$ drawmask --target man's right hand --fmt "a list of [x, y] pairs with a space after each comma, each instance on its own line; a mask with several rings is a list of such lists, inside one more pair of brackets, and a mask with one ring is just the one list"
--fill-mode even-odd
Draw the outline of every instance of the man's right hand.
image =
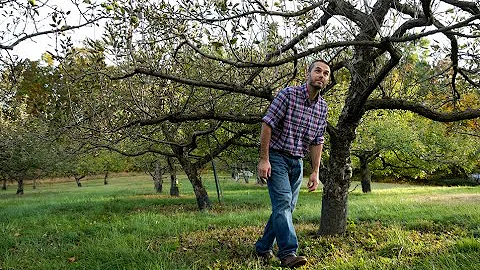
[[265, 180], [269, 178], [271, 174], [271, 167], [270, 163], [268, 159], [260, 159], [258, 165], [258, 175], [261, 179], [265, 179]]

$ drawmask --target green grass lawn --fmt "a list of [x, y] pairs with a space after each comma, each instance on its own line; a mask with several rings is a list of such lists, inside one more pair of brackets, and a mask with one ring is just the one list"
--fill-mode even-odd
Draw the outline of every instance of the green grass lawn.
[[[0, 191], [0, 270], [17, 269], [280, 269], [278, 260], [273, 260], [267, 264], [255, 258], [253, 246], [270, 214], [270, 206], [266, 187], [235, 182], [226, 176], [221, 177], [222, 203], [217, 200], [215, 185], [210, 175], [203, 175], [214, 208], [207, 212], [198, 212], [190, 183], [184, 177], [180, 177], [180, 197], [169, 197], [169, 185], [165, 183], [163, 194], [154, 193], [151, 177], [141, 176], [112, 177], [107, 185], [103, 185], [103, 179], [84, 181], [81, 189], [73, 182], [43, 182], [34, 190], [27, 184], [23, 197], [15, 195], [16, 187], [12, 186], [6, 191]], [[348, 232], [339, 236], [320, 237], [316, 235], [321, 207], [321, 192], [309, 193], [302, 189], [294, 217], [300, 244], [299, 253], [308, 257], [309, 262], [303, 269], [480, 269], [480, 187], [431, 187], [373, 183], [371, 194], [362, 194], [358, 187], [349, 194]], [[352, 189], [358, 184], [352, 183]]]

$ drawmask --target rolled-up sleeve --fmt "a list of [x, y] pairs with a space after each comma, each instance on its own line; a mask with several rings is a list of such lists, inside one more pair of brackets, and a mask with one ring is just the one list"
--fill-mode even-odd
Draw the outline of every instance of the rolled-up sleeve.
[[265, 116], [262, 119], [265, 123], [269, 125], [272, 129], [276, 128], [278, 124], [285, 116], [288, 106], [289, 99], [287, 97], [285, 89], [281, 91], [280, 91], [274, 99], [270, 105]]
[[327, 118], [328, 108], [326, 103], [322, 100], [322, 105], [319, 114], [320, 114], [320, 118], [323, 119], [323, 122], [319, 125], [318, 130], [319, 131], [317, 135], [313, 141], [312, 140], [311, 144], [314, 145], [324, 144], [324, 135], [326, 130], [327, 122]]
[[323, 135], [324, 131], [321, 136], [317, 136], [314, 141], [313, 140], [311, 144], [314, 145], [324, 144], [324, 137]]

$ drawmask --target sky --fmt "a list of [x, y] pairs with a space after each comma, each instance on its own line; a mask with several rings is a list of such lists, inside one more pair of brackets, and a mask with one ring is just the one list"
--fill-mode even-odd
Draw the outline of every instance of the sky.
[[[28, 58], [32, 60], [36, 60], [40, 59], [42, 54], [48, 50], [49, 51], [55, 53], [56, 43], [55, 35], [42, 35], [44, 36], [39, 36], [32, 39], [23, 41], [13, 49], [12, 54], [20, 56], [22, 58]], [[74, 46], [80, 46], [85, 38], [97, 39], [101, 37], [103, 32], [102, 27], [94, 26], [93, 25], [70, 31], [66, 32], [67, 35], [71, 36]], [[45, 2], [52, 7], [57, 6], [66, 11], [68, 10], [72, 12], [68, 16], [69, 20], [68, 21], [69, 25], [72, 25], [80, 23], [79, 15], [75, 7], [72, 3], [72, 1], [81, 1], [79, 0], [37, 0], [37, 4], [39, 5]], [[46, 16], [48, 8], [44, 7], [43, 9], [40, 9], [41, 15], [46, 17], [43, 21], [43, 26], [41, 25], [39, 30], [42, 31], [51, 29], [49, 25], [52, 21], [50, 16]], [[94, 0], [90, 2], [99, 2]], [[32, 32], [27, 29], [27, 32]]]
[[[13, 54], [18, 55], [22, 58], [28, 58], [32, 60], [36, 60], [40, 59], [42, 54], [47, 51], [55, 52], [55, 39], [53, 35], [48, 36], [40, 36], [31, 40], [27, 40], [14, 47]], [[94, 26], [79, 28], [73, 33], [71, 31], [66, 34], [70, 35], [75, 46], [81, 46], [84, 39], [87, 38], [97, 39], [101, 38], [103, 31], [102, 27]], [[72, 10], [72, 12], [69, 16], [75, 23], [75, 9], [71, 1], [83, 1], [81, 0], [37, 0], [37, 2], [46, 1], [53, 6], [58, 6], [65, 10]], [[102, 0], [91, 0], [91, 2], [98, 2]], [[365, 2], [372, 2], [372, 0], [365, 0]], [[49, 17], [44, 21], [49, 22]], [[275, 0], [271, 0], [272, 3]]]
[[[13, 53], [23, 58], [28, 58], [32, 60], [39, 60], [42, 54], [47, 51], [54, 52], [55, 50], [55, 39], [52, 34], [52, 38], [45, 36], [37, 37], [31, 40], [27, 40], [21, 43], [14, 48]], [[77, 31], [73, 32], [71, 31], [67, 34], [72, 37], [72, 42], [76, 45], [81, 45], [83, 40], [88, 37], [94, 39], [100, 38], [102, 34], [102, 29], [95, 27], [86, 27]]]

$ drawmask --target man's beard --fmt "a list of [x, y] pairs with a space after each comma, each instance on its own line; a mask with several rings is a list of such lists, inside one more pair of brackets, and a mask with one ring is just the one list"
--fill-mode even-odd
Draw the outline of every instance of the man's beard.
[[313, 80], [309, 80], [309, 82], [308, 82], [310, 87], [314, 89], [311, 90], [313, 90], [319, 91], [326, 87], [324, 82], [314, 82]]

